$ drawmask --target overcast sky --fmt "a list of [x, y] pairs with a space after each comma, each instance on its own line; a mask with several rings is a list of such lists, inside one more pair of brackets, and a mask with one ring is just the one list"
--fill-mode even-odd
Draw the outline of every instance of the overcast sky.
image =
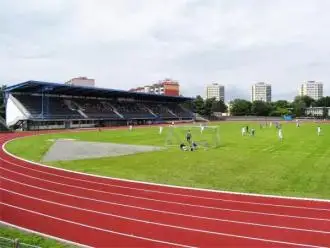
[[30, 80], [41, 80], [55, 82], [64, 82], [75, 76], [85, 76], [96, 79], [96, 86], [119, 89], [127, 89], [152, 83], [165, 78], [171, 78], [180, 81], [182, 94], [186, 96], [205, 95], [205, 84], [216, 82], [226, 86], [226, 101], [239, 97], [249, 97], [250, 85], [256, 82], [263, 81], [273, 84], [273, 99], [289, 99], [296, 95], [298, 86], [302, 81], [313, 80], [324, 82], [325, 93], [330, 95], [330, 14], [330, 0], [324, 0], [90, 0], [0, 0], [0, 79], [2, 83], [9, 84]]

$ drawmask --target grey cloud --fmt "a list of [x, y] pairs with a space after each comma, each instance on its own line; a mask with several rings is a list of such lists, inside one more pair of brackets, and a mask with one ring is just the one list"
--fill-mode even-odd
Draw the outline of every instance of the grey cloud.
[[258, 0], [220, 0], [170, 0], [165, 3], [161, 0], [147, 1], [109, 1], [77, 0], [46, 1], [32, 0], [23, 2], [16, 0], [2, 0], [0, 4], [0, 60], [3, 68], [0, 80], [17, 82], [30, 79], [56, 81], [65, 81], [71, 77], [82, 75], [95, 78], [98, 86], [125, 89], [154, 82], [169, 76], [180, 81], [183, 93], [190, 96], [205, 93], [205, 85], [212, 82], [222, 83], [226, 86], [227, 100], [238, 97], [248, 98], [251, 84], [258, 81], [265, 81], [273, 84], [274, 99], [291, 98], [295, 95], [298, 84], [307, 80], [324, 81], [326, 93], [330, 94], [330, 77], [328, 73], [330, 49], [328, 47], [330, 36], [326, 26], [330, 21], [327, 10], [330, 6], [329, 1], [318, 0], [314, 1], [302, 0], [282, 1]]

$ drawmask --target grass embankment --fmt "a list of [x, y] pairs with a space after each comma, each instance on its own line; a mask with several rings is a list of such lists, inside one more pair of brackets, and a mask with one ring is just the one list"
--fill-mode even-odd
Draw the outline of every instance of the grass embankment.
[[[221, 147], [216, 149], [204, 150], [193, 152], [183, 152], [176, 148], [168, 149], [164, 151], [117, 157], [113, 157], [98, 159], [53, 162], [48, 164], [66, 169], [101, 175], [130, 179], [176, 185], [255, 193], [324, 198], [330, 199], [330, 126], [326, 124], [321, 126], [325, 135], [318, 137], [316, 133], [316, 124], [302, 124], [301, 128], [296, 128], [294, 124], [283, 124], [284, 142], [279, 142], [275, 127], [262, 129], [259, 128], [259, 123], [250, 123], [250, 128], [254, 126], [256, 133], [255, 137], [242, 137], [240, 131], [243, 123], [223, 123], [219, 125], [220, 131]], [[48, 149], [52, 143], [49, 139], [64, 138], [70, 138], [87, 141], [96, 141], [132, 144], [164, 145], [167, 127], [162, 135], [158, 135], [158, 128], [153, 127], [149, 128], [136, 129], [131, 132], [126, 130], [92, 131], [76, 132], [57, 134], [53, 134], [24, 138], [7, 144], [7, 151], [30, 160], [39, 161]], [[185, 135], [181, 133], [182, 140]]]
[[[30, 245], [38, 246], [44, 248], [69, 248], [69, 247], [73, 248], [74, 246], [69, 245], [57, 242], [57, 241], [39, 236], [35, 234], [20, 231], [16, 229], [4, 226], [0, 226], [0, 237], [2, 237], [14, 240], [15, 239], [19, 239], [20, 242], [23, 243]], [[3, 241], [2, 241], [2, 243], [7, 243]]]

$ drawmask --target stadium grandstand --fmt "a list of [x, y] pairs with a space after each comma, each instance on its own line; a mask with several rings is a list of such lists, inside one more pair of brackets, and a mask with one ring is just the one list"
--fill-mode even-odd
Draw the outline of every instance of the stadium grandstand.
[[193, 120], [194, 116], [192, 112], [181, 105], [184, 103], [192, 100], [191, 98], [150, 94], [100, 88], [35, 81], [29, 81], [7, 87], [4, 92], [6, 109], [6, 125], [13, 129], [30, 130], [76, 128], [114, 126], [123, 125], [130, 123], [138, 125], [158, 123], [164, 123], [174, 121], [189, 121]]

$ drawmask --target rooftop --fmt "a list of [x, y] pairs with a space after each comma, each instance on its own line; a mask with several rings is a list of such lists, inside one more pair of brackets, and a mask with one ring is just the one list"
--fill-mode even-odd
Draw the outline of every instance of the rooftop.
[[42, 93], [47, 94], [62, 95], [75, 96], [109, 98], [114, 97], [129, 98], [140, 99], [152, 101], [185, 101], [192, 100], [192, 98], [184, 97], [169, 96], [150, 94], [149, 93], [131, 92], [122, 90], [101, 88], [95, 87], [83, 86], [71, 85], [59, 83], [36, 81], [32, 80], [10, 86], [5, 89], [5, 92], [10, 93], [20, 92], [21, 93]]

